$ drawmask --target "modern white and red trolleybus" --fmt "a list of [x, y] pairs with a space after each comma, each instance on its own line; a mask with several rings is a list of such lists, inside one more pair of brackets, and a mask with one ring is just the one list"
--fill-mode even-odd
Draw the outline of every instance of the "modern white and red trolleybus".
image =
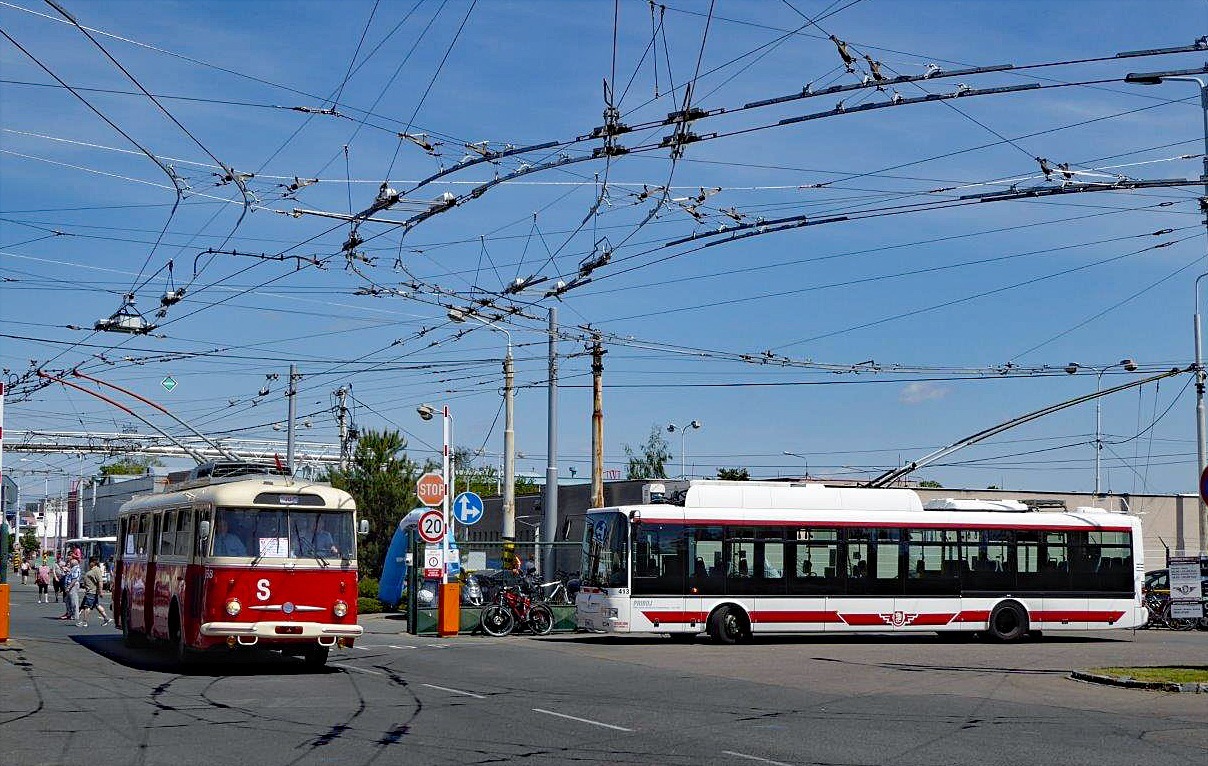
[[1141, 527], [1138, 518], [1088, 507], [1068, 512], [1032, 512], [1019, 502], [941, 502], [925, 509], [913, 490], [840, 488], [811, 483], [693, 481], [681, 506], [666, 504], [617, 507], [589, 511], [586, 516], [577, 621], [580, 628], [605, 633], [664, 633], [682, 637], [704, 632], [717, 642], [732, 643], [758, 633], [975, 631], [1005, 641], [1046, 630], [1091, 630], [1140, 627], [1146, 620], [1140, 589], [1145, 571]]
[[113, 610], [128, 645], [148, 637], [171, 642], [183, 663], [207, 650], [261, 647], [299, 655], [313, 668], [324, 665], [333, 646], [350, 646], [363, 630], [357, 623], [356, 507], [350, 494], [332, 487], [272, 474], [272, 467], [220, 463], [199, 466], [191, 478], [160, 493], [136, 497], [120, 509]]

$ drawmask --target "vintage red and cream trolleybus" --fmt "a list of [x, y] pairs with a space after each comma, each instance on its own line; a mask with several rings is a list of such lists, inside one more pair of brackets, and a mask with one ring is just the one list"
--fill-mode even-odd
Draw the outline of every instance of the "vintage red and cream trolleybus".
[[1009, 641], [1045, 630], [1091, 630], [1140, 627], [1147, 620], [1140, 593], [1145, 569], [1140, 521], [1135, 517], [1094, 508], [1039, 513], [1016, 501], [934, 501], [925, 508], [913, 490], [833, 487], [815, 483], [693, 481], [681, 504], [638, 505], [591, 510], [586, 515], [582, 564], [582, 587], [576, 601], [578, 625], [586, 630], [614, 633], [642, 632], [689, 636], [704, 632], [717, 642], [732, 643], [757, 633], [786, 632], [972, 631]]
[[357, 623], [356, 511], [352, 496], [329, 485], [292, 479], [265, 465], [216, 463], [197, 467], [186, 481], [166, 487], [166, 492], [136, 497], [120, 509], [114, 593], [114, 613], [128, 645], [148, 637], [170, 642], [184, 663], [206, 650], [261, 647], [298, 655], [315, 668], [324, 665], [333, 646], [350, 646], [363, 629]]

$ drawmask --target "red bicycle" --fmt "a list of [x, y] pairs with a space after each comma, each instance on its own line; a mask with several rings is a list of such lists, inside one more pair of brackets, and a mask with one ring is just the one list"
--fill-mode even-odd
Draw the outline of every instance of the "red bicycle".
[[495, 602], [483, 609], [480, 622], [483, 631], [489, 635], [499, 637], [508, 635], [518, 628], [527, 628], [535, 635], [545, 635], [551, 632], [554, 620], [552, 612], [547, 605], [533, 601], [531, 597], [523, 593], [515, 586], [505, 586], [500, 589]]

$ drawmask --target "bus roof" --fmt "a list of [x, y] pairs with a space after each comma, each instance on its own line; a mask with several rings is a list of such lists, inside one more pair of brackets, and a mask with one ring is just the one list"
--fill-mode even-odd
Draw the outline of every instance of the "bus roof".
[[697, 522], [740, 525], [768, 525], [795, 521], [829, 523], [841, 526], [875, 526], [879, 525], [936, 526], [959, 528], [1031, 528], [1060, 527], [1120, 530], [1139, 530], [1141, 525], [1136, 517], [1096, 508], [1080, 508], [1072, 512], [1027, 512], [1027, 505], [1020, 509], [1011, 501], [961, 501], [952, 503], [953, 507], [925, 509], [913, 490], [830, 487], [820, 483], [788, 484], [777, 482], [731, 482], [710, 480], [691, 482], [682, 506], [661, 504], [624, 506], [613, 509], [646, 523], [684, 523]]
[[190, 503], [205, 502], [220, 506], [262, 506], [355, 511], [354, 499], [348, 493], [324, 483], [300, 482], [293, 478], [262, 475], [253, 478], [210, 484], [159, 493], [136, 496], [121, 507], [122, 514], [155, 510]]

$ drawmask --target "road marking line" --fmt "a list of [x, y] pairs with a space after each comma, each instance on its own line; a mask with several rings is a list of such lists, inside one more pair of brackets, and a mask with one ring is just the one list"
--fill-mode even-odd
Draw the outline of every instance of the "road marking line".
[[447, 645], [437, 644], [427, 644], [427, 646], [432, 648], [439, 649], [445, 649], [449, 647]]
[[486, 697], [484, 696], [469, 692], [451, 688], [423, 683], [422, 686], [447, 692], [460, 695], [469, 696], [478, 699], [486, 699]]
[[397, 649], [418, 649], [414, 646], [402, 645], [388, 645], [387, 644], [388, 648]]
[[741, 753], [733, 751], [722, 751], [724, 754], [768, 764], [775, 766], [792, 766], [791, 764], [751, 755]]
[[632, 732], [635, 730], [615, 725], [600, 722], [543, 709], [534, 708], [532, 711], [597, 726], [620, 731]]
[[365, 669], [356, 667], [341, 663], [328, 663], [333, 667], [335, 667], [350, 671], [376, 675], [387, 675], [379, 671]]

